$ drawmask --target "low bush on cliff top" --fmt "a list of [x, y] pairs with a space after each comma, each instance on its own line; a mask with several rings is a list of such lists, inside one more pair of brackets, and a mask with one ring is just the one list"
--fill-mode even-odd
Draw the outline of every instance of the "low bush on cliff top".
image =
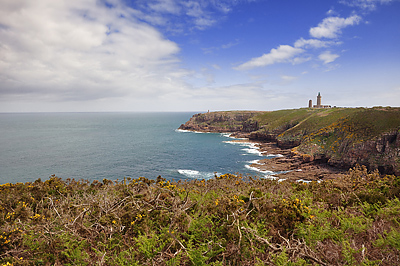
[[159, 177], [156, 181], [143, 178], [114, 181], [106, 180], [89, 182], [85, 181], [63, 180], [54, 176], [44, 182], [40, 180], [30, 183], [5, 184], [0, 186], [0, 265], [319, 265], [397, 265], [400, 259], [400, 177], [391, 176], [381, 177], [376, 173], [368, 173], [365, 168], [357, 167], [341, 179], [322, 182], [302, 183], [253, 178], [227, 174], [208, 180], [199, 180], [172, 182]]

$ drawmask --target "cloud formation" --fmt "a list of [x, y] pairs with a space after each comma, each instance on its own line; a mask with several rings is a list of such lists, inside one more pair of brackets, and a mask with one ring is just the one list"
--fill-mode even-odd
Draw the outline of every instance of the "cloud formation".
[[328, 47], [333, 45], [337, 45], [341, 44], [341, 42], [327, 41], [323, 41], [316, 39], [308, 39], [300, 38], [295, 42], [294, 47], [299, 48], [308, 48], [306, 49], [313, 48], [323, 48]]
[[191, 0], [187, 1], [177, 0], [137, 0], [135, 4], [137, 8], [137, 15], [143, 20], [155, 26], [159, 26], [167, 28], [168, 31], [175, 32], [185, 32], [188, 28], [191, 29], [204, 30], [214, 25], [223, 17], [230, 12], [237, 4], [245, 2], [252, 2], [256, 0], [221, 0], [217, 1], [213, 0], [205, 0], [197, 1]]
[[310, 29], [310, 35], [315, 38], [336, 38], [341, 34], [341, 30], [346, 27], [348, 26], [355, 25], [359, 24], [362, 18], [357, 15], [353, 15], [347, 18], [335, 17], [328, 17], [323, 20], [317, 27], [314, 27]]
[[326, 51], [322, 53], [317, 57], [322, 61], [323, 61], [324, 64], [327, 64], [332, 62], [336, 60], [336, 59], [340, 56], [336, 54], [332, 54], [330, 51]]
[[259, 57], [254, 58], [249, 61], [242, 64], [235, 68], [238, 70], [244, 70], [251, 69], [257, 67], [261, 67], [274, 64], [277, 63], [287, 62], [294, 58], [295, 56], [304, 52], [304, 50], [299, 48], [297, 48], [287, 45], [280, 45], [278, 48], [274, 49], [274, 48], [270, 50], [270, 52]]
[[346, 5], [353, 7], [358, 7], [362, 9], [369, 10], [374, 10], [376, 9], [378, 4], [388, 4], [395, 1], [399, 1], [397, 0], [340, 0], [339, 2]]
[[0, 12], [0, 55], [0, 98], [5, 100], [11, 97], [41, 98], [58, 101], [69, 100], [94, 100], [109, 97], [123, 97], [127, 96], [146, 97], [150, 95], [167, 93], [175, 88], [185, 86], [181, 78], [186, 72], [175, 65], [179, 62], [176, 56], [180, 49], [177, 44], [166, 39], [154, 28], [135, 19], [135, 10], [123, 6], [118, 0], [112, 1], [113, 7], [109, 7], [96, 0], [69, 1], [63, 0], [54, 1], [50, 0], [27, 1], [19, 0], [4, 0]]
[[[294, 43], [294, 47], [287, 45], [281, 45], [276, 49], [271, 49], [270, 52], [259, 57], [254, 58], [236, 67], [235, 70], [246, 70], [258, 67], [261, 67], [278, 63], [289, 62], [293, 64], [300, 64], [311, 60], [310, 56], [297, 57], [298, 55], [305, 52], [305, 49], [312, 49], [325, 48], [342, 44], [342, 41], [332, 40], [319, 40], [322, 39], [333, 39], [338, 38], [341, 33], [341, 30], [347, 26], [359, 24], [362, 19], [359, 15], [353, 15], [347, 18], [335, 17], [330, 16], [326, 18], [315, 27], [310, 28], [309, 32], [312, 38], [313, 39], [308, 39], [300, 38]], [[336, 60], [339, 56], [335, 54], [330, 54], [330, 52], [326, 52], [319, 55], [318, 58], [327, 64]]]

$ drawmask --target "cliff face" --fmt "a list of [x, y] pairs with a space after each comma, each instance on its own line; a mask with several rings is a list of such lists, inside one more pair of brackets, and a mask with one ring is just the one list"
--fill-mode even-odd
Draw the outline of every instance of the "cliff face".
[[397, 130], [393, 132], [386, 133], [376, 139], [354, 144], [355, 145], [350, 146], [340, 154], [327, 155], [328, 163], [335, 166], [339, 166], [343, 168], [349, 168], [357, 164], [366, 166], [372, 170], [378, 169], [380, 173], [400, 175], [400, 134]]
[[300, 154], [306, 161], [318, 160], [337, 167], [346, 168], [354, 167], [356, 164], [365, 165], [371, 170], [377, 169], [383, 174], [393, 174], [400, 175], [400, 108], [374, 108], [370, 109], [360, 108], [333, 108], [324, 110], [318, 109], [300, 109], [269, 112], [236, 111], [230, 112], [214, 112], [194, 115], [189, 121], [181, 125], [180, 129], [205, 132], [231, 132], [241, 137], [246, 137], [258, 141], [275, 142], [280, 148], [294, 148], [296, 154]]

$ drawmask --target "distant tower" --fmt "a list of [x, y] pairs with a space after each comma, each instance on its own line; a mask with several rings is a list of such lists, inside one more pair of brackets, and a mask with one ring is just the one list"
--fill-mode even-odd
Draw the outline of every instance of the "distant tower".
[[317, 107], [321, 107], [321, 96], [319, 91], [317, 98]]
[[309, 102], [309, 106], [307, 107], [312, 108], [312, 100], [310, 98]]

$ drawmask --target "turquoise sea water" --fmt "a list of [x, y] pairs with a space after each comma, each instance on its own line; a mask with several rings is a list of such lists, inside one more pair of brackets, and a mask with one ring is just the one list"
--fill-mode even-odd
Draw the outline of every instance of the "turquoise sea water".
[[266, 157], [261, 155], [253, 144], [234, 144], [227, 134], [183, 132], [176, 129], [190, 118], [194, 113], [19, 113], [17, 114], [0, 114], [0, 184], [33, 181], [39, 178], [44, 180], [53, 174], [62, 178], [69, 178], [95, 180], [101, 180], [105, 178], [113, 180], [129, 177], [136, 178], [142, 176], [153, 179], [160, 175], [168, 179], [192, 179], [211, 178], [214, 174], [233, 173], [239, 173], [255, 175], [267, 175], [256, 171], [249, 166], [252, 162]]

